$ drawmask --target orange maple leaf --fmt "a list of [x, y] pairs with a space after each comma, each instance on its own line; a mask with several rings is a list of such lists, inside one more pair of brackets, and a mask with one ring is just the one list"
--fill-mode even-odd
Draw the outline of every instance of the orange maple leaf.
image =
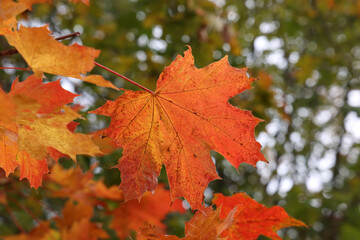
[[[276, 206], [269, 209], [242, 193], [238, 193], [230, 197], [226, 197], [221, 194], [215, 194], [213, 202], [218, 207], [214, 212], [211, 207], [205, 208], [201, 211], [197, 211], [193, 218], [185, 225], [185, 236], [182, 240], [216, 240], [220, 239], [235, 240], [248, 240], [257, 239], [260, 235], [264, 235], [272, 239], [281, 239], [275, 232], [281, 228], [293, 226], [306, 226], [304, 223], [289, 216], [287, 214], [283, 208]], [[139, 233], [138, 240], [177, 240], [181, 238], [174, 236], [166, 236], [161, 233], [154, 227], [145, 227]]]
[[[41, 184], [42, 176], [48, 172], [46, 159], [49, 147], [53, 148], [64, 154], [68, 155], [74, 159], [77, 154], [83, 154], [94, 155], [99, 152], [98, 147], [91, 141], [91, 136], [78, 133], [73, 133], [67, 129], [67, 124], [73, 120], [80, 117], [80, 115], [68, 107], [60, 105], [71, 102], [75, 95], [68, 92], [61, 88], [58, 81], [53, 83], [43, 84], [41, 80], [31, 75], [28, 79], [21, 83], [15, 82], [9, 95], [0, 90], [0, 99], [5, 99], [5, 104], [0, 105], [0, 113], [5, 113], [5, 116], [0, 116], [0, 167], [4, 169], [7, 176], [18, 166], [20, 166], [20, 178], [27, 178], [32, 186], [36, 188]], [[57, 92], [53, 96], [46, 94], [46, 92], [53, 93]], [[63, 96], [58, 98], [58, 102], [53, 99], [57, 96]], [[14, 107], [11, 109], [6, 109], [10, 106]], [[55, 112], [61, 108], [61, 112]], [[50, 102], [54, 106], [49, 106]]]
[[[220, 240], [220, 236], [223, 231], [231, 226], [233, 218], [236, 208], [224, 219], [219, 219], [220, 212], [220, 208], [213, 210], [212, 207], [207, 207], [201, 211], [197, 211], [193, 217], [190, 221], [186, 223], [185, 228], [185, 237], [180, 239], [187, 240]], [[158, 229], [150, 226], [142, 229], [138, 236], [138, 240], [177, 240], [181, 238], [174, 236], [166, 236], [159, 232]]]
[[20, 14], [26, 10], [31, 10], [32, 5], [36, 3], [44, 3], [50, 1], [48, 0], [20, 0], [16, 1], [10, 0], [1, 0], [0, 11], [0, 35], [10, 34], [12, 32], [11, 28], [15, 26], [16, 22], [16, 15]]
[[193, 209], [200, 209], [203, 197], [203, 193], [209, 182], [219, 178], [216, 172], [214, 164], [210, 156], [210, 150], [215, 150], [221, 154], [237, 168], [242, 163], [255, 165], [258, 160], [266, 161], [260, 151], [261, 145], [255, 140], [254, 129], [260, 120], [252, 116], [251, 112], [241, 110], [229, 104], [228, 99], [239, 93], [250, 88], [250, 83], [255, 80], [246, 76], [246, 69], [240, 69], [230, 66], [226, 57], [202, 69], [197, 69], [194, 65], [194, 60], [190, 49], [185, 52], [184, 57], [180, 56], [168, 67], [164, 69], [157, 83], [157, 91], [153, 94], [142, 91], [135, 92], [128, 90], [115, 101], [108, 101], [104, 106], [92, 112], [112, 117], [111, 124], [104, 132], [123, 148], [123, 156], [119, 161], [117, 167], [121, 172], [122, 181], [120, 187], [123, 191], [126, 199], [140, 198], [145, 191], [151, 191], [155, 189], [162, 164], [165, 164], [170, 186], [172, 199], [183, 197], [189, 202]]
[[93, 215], [93, 206], [82, 203], [75, 204], [71, 201], [67, 201], [62, 211], [62, 216], [55, 217], [54, 221], [56, 222], [57, 230], [50, 228], [50, 221], [41, 221], [40, 224], [28, 233], [22, 233], [18, 235], [4, 237], [5, 240], [33, 240], [56, 239], [61, 239], [92, 240], [107, 238], [109, 237], [105, 230], [102, 229], [100, 225], [95, 223], [90, 220]]
[[141, 200], [141, 202], [134, 200], [128, 201], [124, 203], [124, 199], [122, 191], [116, 186], [106, 187], [102, 181], [97, 181], [93, 180], [92, 170], [83, 173], [79, 167], [71, 169], [64, 169], [59, 165], [54, 165], [51, 170], [51, 174], [47, 175], [46, 187], [49, 191], [49, 196], [66, 198], [89, 205], [99, 204], [106, 208], [108, 200], [116, 201], [119, 205], [116, 209], [107, 211], [113, 218], [110, 227], [115, 230], [117, 236], [121, 239], [127, 238], [131, 230], [136, 230], [148, 223], [156, 225], [162, 230], [165, 230], [165, 225], [161, 222], [169, 212], [176, 211], [183, 212], [186, 210], [182, 207], [182, 203], [179, 199], [171, 205], [170, 192], [165, 189], [163, 185], [159, 184], [154, 194], [147, 192]]
[[26, 80], [22, 82], [18, 82], [18, 78], [16, 78], [11, 87], [11, 91], [9, 94], [10, 96], [21, 95], [36, 100], [41, 106], [38, 112], [39, 114], [44, 113], [51, 113], [65, 105], [72, 102], [75, 97], [79, 96], [63, 89], [60, 84], [60, 78], [58, 81], [45, 84], [42, 83], [42, 79], [31, 75]]
[[[75, 168], [65, 169], [58, 165], [54, 165], [51, 170], [51, 174], [49, 174], [47, 178], [48, 180], [46, 186], [49, 191], [49, 195], [52, 197], [57, 197], [68, 198], [71, 200], [75, 200], [79, 202], [90, 204], [99, 203], [99, 199], [103, 199], [123, 202], [124, 198], [121, 190], [119, 190], [117, 186], [106, 187], [102, 181], [97, 181], [93, 180], [93, 176], [92, 171], [93, 167], [88, 171], [84, 173], [82, 171], [79, 167]], [[55, 182], [56, 186], [53, 186]]]
[[96, 224], [90, 221], [93, 214], [93, 206], [85, 204], [80, 202], [75, 205], [72, 201], [67, 201], [62, 211], [62, 217], [55, 218], [55, 221], [60, 233], [61, 237], [60, 239], [68, 239], [91, 240], [95, 240], [101, 238], [109, 238], [108, 234]]
[[51, 33], [46, 26], [38, 28], [30, 28], [21, 26], [19, 30], [5, 36], [7, 37], [8, 43], [16, 48], [32, 69], [37, 77], [42, 77], [43, 72], [70, 77], [78, 78], [100, 86], [119, 89], [100, 75], [81, 76], [94, 69], [94, 59], [99, 55], [100, 51], [89, 47], [81, 46], [76, 43], [70, 46], [67, 46], [57, 41], [50, 35]]
[[169, 191], [165, 189], [163, 185], [159, 184], [154, 194], [147, 192], [143, 197], [140, 202], [137, 200], [131, 200], [126, 202], [122, 204], [116, 209], [112, 213], [113, 219], [110, 227], [115, 230], [116, 233], [119, 238], [122, 239], [126, 238], [129, 234], [131, 230], [137, 230], [147, 224], [157, 225], [163, 232], [166, 227], [161, 221], [164, 220], [167, 214], [174, 211], [184, 212], [185, 210], [182, 206], [182, 202], [179, 200], [175, 201], [171, 206], [171, 200]]
[[48, 221], [41, 221], [39, 225], [27, 233], [22, 233], [17, 235], [4, 237], [4, 240], [36, 240], [55, 239], [59, 239], [60, 235], [59, 234], [56, 230], [50, 228], [50, 222]]
[[13, 118], [16, 114], [15, 107], [15, 103], [9, 98], [8, 97], [4, 91], [0, 88], [0, 100], [1, 104], [0, 111], [0, 121], [3, 122], [11, 122]]
[[16, 22], [17, 22], [15, 17], [12, 18], [4, 20], [0, 20], [0, 35], [2, 35], [11, 34], [12, 32], [12, 28], [15, 26]]
[[293, 226], [306, 226], [304, 223], [289, 216], [283, 208], [278, 206], [267, 208], [261, 204], [252, 199], [244, 193], [237, 193], [230, 197], [223, 196], [222, 194], [215, 194], [214, 196], [213, 203], [218, 206], [221, 206], [220, 218], [222, 219], [226, 218], [231, 211], [236, 207], [237, 207], [232, 226], [223, 232], [223, 236], [228, 236], [227, 240], [240, 240], [242, 239], [246, 240], [257, 239], [261, 234], [275, 240], [282, 239], [277, 235], [276, 231], [282, 228]]

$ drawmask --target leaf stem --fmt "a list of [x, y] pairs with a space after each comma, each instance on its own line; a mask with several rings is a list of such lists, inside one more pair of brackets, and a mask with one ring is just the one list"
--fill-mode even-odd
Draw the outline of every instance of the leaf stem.
[[[18, 50], [16, 49], [9, 49], [11, 50], [7, 50], [0, 52], [0, 59], [1, 57], [13, 55], [18, 53]], [[67, 38], [71, 38], [79, 36], [80, 34], [79, 32], [76, 32], [66, 35], [55, 38], [55, 41], [56, 39], [58, 41], [63, 40]]]
[[20, 70], [27, 71], [32, 70], [30, 68], [26, 68], [14, 67], [0, 67], [0, 69], [11, 69]]
[[143, 86], [130, 79], [111, 69], [100, 64], [96, 62], [95, 61], [95, 65], [96, 65], [111, 73], [112, 73], [117, 76], [122, 78], [127, 81], [131, 83], [148, 92], [152, 94], [153, 95], [156, 93]]

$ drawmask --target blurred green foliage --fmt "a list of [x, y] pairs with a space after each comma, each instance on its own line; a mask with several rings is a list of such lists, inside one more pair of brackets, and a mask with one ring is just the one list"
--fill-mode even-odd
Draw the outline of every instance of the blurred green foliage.
[[[23, 14], [23, 24], [37, 26], [47, 23], [56, 36], [64, 35], [77, 30], [82, 34], [78, 39], [71, 40], [102, 50], [97, 61], [151, 89], [155, 89], [157, 79], [163, 68], [186, 49], [188, 44], [192, 47], [197, 67], [202, 67], [228, 54], [231, 66], [248, 67], [251, 75], [260, 79], [253, 84], [254, 88], [232, 98], [231, 103], [243, 109], [251, 109], [254, 115], [265, 120], [257, 128], [257, 135], [269, 164], [259, 163], [256, 168], [242, 164], [237, 171], [219, 154], [213, 153], [218, 173], [223, 179], [211, 183], [205, 194], [205, 201], [210, 204], [213, 192], [221, 192], [227, 195], [243, 191], [267, 206], [282, 205], [290, 215], [305, 222], [310, 228], [287, 229], [279, 233], [286, 239], [358, 239], [360, 235], [360, 145], [360, 75], [360, 1], [312, 0], [287, 1], [281, 0], [159, 0], [155, 1], [141, 0], [92, 0], [89, 7], [83, 4], [73, 4], [66, 1], [54, 1], [53, 5], [38, 5], [30, 12]], [[66, 78], [62, 78], [62, 85], [84, 96], [77, 100], [89, 109], [95, 109], [104, 103], [104, 99], [115, 99], [119, 92]], [[102, 170], [96, 175], [105, 176], [106, 184], [119, 184], [120, 178], [116, 170], [107, 168], [115, 165], [121, 151], [98, 160], [79, 157], [82, 168], [88, 170], [90, 162], [98, 161]], [[77, 131], [89, 132], [107, 126], [109, 119], [99, 118], [92, 114], [85, 114], [89, 119], [82, 121]], [[0, 72], [1, 86], [8, 91], [17, 74], [23, 81], [29, 73], [7, 70]], [[136, 87], [96, 67], [93, 72], [102, 75], [119, 87], [136, 90]], [[171, 233], [180, 234], [183, 226], [181, 217], [173, 214], [165, 221]], [[13, 198], [19, 198], [15, 190], [26, 191], [27, 195], [47, 201], [41, 189], [37, 193], [32, 189], [23, 190], [18, 183], [12, 185]], [[26, 63], [18, 56], [1, 58], [1, 66], [25, 67]], [[15, 205], [11, 207], [23, 226], [32, 226], [32, 218]], [[0, 217], [0, 233], [14, 233], [16, 228], [9, 217]], [[36, 206], [29, 198], [17, 199], [27, 206]], [[1, 51], [10, 48], [4, 39], [0, 38]], [[34, 207], [33, 212], [44, 218], [44, 213]], [[6, 210], [0, 205], [0, 216], [6, 216]], [[62, 202], [50, 202], [60, 209]], [[159, 181], [166, 181], [164, 170]], [[49, 81], [58, 77], [48, 76]], [[7, 185], [0, 185], [1, 190]]]

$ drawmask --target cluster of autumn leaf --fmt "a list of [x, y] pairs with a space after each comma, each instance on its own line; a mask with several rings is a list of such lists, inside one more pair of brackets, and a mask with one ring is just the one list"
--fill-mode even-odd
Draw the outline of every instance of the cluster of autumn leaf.
[[[229, 104], [228, 99], [249, 88], [254, 79], [247, 76], [246, 69], [238, 69], [230, 66], [226, 57], [201, 69], [195, 68], [190, 48], [162, 72], [157, 83], [156, 91], [133, 91], [122, 89], [126, 92], [114, 101], [110, 101], [92, 113], [111, 116], [110, 126], [101, 132], [103, 137], [111, 139], [115, 147], [123, 149], [123, 155], [116, 166], [121, 172], [120, 191], [117, 186], [108, 187], [101, 181], [94, 181], [91, 171], [84, 173], [78, 168], [66, 170], [56, 163], [60, 157], [68, 157], [75, 160], [78, 153], [93, 156], [102, 155], [103, 141], [95, 141], [97, 134], [74, 133], [76, 123], [72, 121], [81, 117], [76, 108], [67, 106], [77, 95], [62, 89], [59, 81], [44, 84], [42, 79], [45, 73], [78, 78], [105, 87], [118, 88], [99, 75], [86, 75], [93, 69], [95, 59], [99, 54], [98, 50], [78, 45], [67, 46], [55, 40], [46, 26], [38, 28], [16, 27], [16, 15], [31, 8], [32, 4], [46, 2], [45, 0], [2, 0], [0, 7], [0, 32], [25, 60], [35, 74], [20, 82], [16, 78], [9, 93], [0, 90], [0, 166], [8, 176], [19, 166], [21, 179], [26, 178], [32, 187], [38, 188], [43, 182], [52, 197], [68, 198], [61, 215], [54, 218], [56, 228], [47, 221], [42, 221], [33, 231], [8, 238], [9, 239], [88, 239], [107, 238], [107, 233], [100, 226], [90, 221], [93, 214], [93, 206], [100, 205], [113, 217], [110, 226], [121, 240], [129, 235], [130, 230], [137, 230], [139, 239], [180, 239], [176, 237], [164, 235], [165, 227], [161, 221], [171, 211], [185, 211], [179, 198], [185, 198], [193, 210], [198, 210], [186, 226], [185, 239], [217, 239], [223, 237], [230, 239], [256, 239], [260, 234], [279, 240], [276, 231], [281, 228], [291, 226], [305, 226], [302, 222], [291, 217], [280, 207], [266, 208], [242, 193], [235, 194], [230, 198], [217, 193], [212, 201], [217, 210], [203, 205], [203, 194], [210, 181], [219, 178], [210, 155], [210, 149], [220, 153], [236, 168], [242, 163], [255, 165], [257, 161], [266, 161], [260, 151], [261, 145], [255, 141], [254, 129], [260, 120], [252, 116], [251, 112], [241, 110]], [[170, 191], [156, 183], [163, 163], [167, 173]], [[108, 201], [118, 203], [116, 209], [109, 207]], [[148, 191], [155, 191], [154, 196]]]

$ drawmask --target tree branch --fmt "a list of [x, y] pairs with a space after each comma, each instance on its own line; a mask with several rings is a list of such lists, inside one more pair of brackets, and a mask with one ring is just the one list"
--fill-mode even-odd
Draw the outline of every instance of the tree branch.
[[9, 204], [4, 204], [5, 208], [8, 213], [10, 217], [13, 221], [16, 226], [22, 233], [26, 233], [26, 232], [22, 226], [21, 225], [17, 218], [15, 217], [12, 211], [8, 205]]
[[[8, 56], [13, 55], [18, 53], [18, 50], [16, 49], [9, 49], [11, 50], [7, 50], [0, 52], [0, 58], [6, 56]], [[79, 32], [75, 32], [67, 35], [65, 35], [54, 39], [58, 41], [79, 36], [80, 34]]]

